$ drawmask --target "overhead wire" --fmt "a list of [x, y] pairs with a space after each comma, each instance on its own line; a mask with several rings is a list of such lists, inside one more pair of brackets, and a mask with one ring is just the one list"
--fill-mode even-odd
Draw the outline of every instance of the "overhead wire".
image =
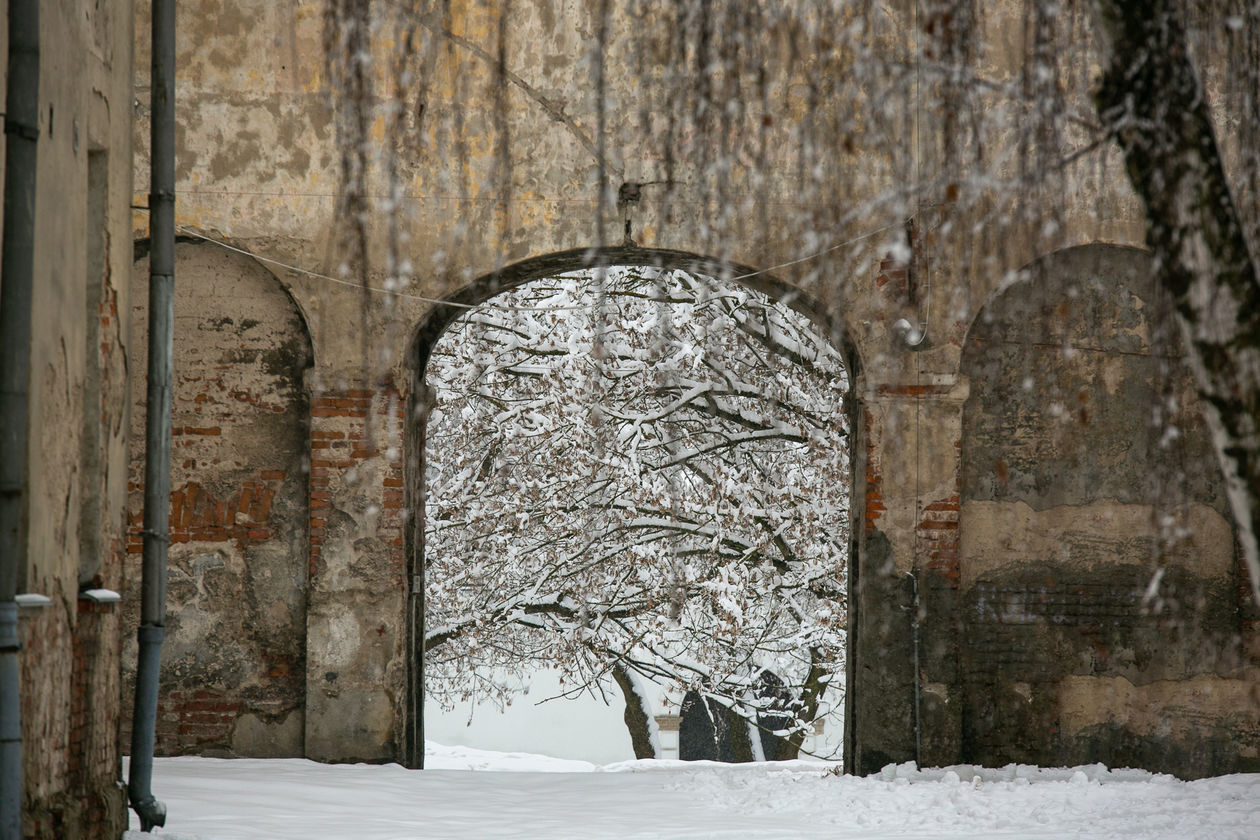
[[[308, 269], [258, 254], [201, 232], [185, 225], [176, 224], [176, 229], [180, 233], [220, 247], [224, 249], [297, 274], [334, 283], [356, 289], [366, 288], [361, 284]], [[394, 296], [400, 298], [468, 310], [483, 308], [491, 308], [503, 311], [539, 312], [576, 310], [588, 308], [584, 306], [512, 306], [495, 303], [491, 300], [476, 304], [470, 304], [373, 286], [366, 286], [367, 291]], [[765, 275], [819, 258], [887, 231], [899, 228], [899, 224], [890, 224], [798, 258], [780, 263], [766, 268], [728, 277], [719, 278], [731, 282], [737, 282]], [[133, 205], [131, 209], [148, 212], [147, 207]], [[645, 249], [645, 255], [650, 257], [651, 251]], [[573, 272], [561, 272], [559, 277]]]

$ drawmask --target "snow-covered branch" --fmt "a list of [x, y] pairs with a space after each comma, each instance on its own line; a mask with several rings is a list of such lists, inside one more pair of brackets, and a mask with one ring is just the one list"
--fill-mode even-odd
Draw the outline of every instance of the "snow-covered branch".
[[844, 401], [849, 383], [842, 359], [805, 317], [760, 295], [680, 272], [610, 269], [600, 284], [584, 274], [538, 281], [497, 299], [493, 312], [474, 311], [453, 325], [432, 356], [426, 379], [438, 395], [428, 426], [426, 551], [429, 696], [439, 699], [499, 688], [471, 671], [527, 669], [545, 647], [549, 659], [578, 684], [633, 673], [683, 688], [697, 687], [738, 707], [751, 674], [770, 667], [803, 692], [810, 675], [810, 650], [827, 650], [831, 667], [840, 668], [843, 648], [849, 469]]

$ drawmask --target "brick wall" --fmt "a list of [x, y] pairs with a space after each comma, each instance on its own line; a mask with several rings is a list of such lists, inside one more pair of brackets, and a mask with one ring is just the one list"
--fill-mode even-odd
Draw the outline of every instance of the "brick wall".
[[117, 737], [120, 706], [118, 644], [119, 622], [117, 604], [95, 604], [81, 600], [70, 616], [57, 603], [37, 611], [25, 610], [22, 617], [23, 747], [26, 806], [23, 829], [26, 840], [73, 840], [117, 837], [126, 823], [124, 794], [117, 785], [120, 769]]
[[875, 285], [886, 294], [897, 300], [906, 300], [909, 296], [909, 286], [910, 272], [908, 263], [894, 259], [890, 256], [885, 256], [877, 264], [875, 275]]
[[863, 438], [866, 442], [865, 471], [865, 503], [863, 507], [864, 534], [868, 537], [875, 531], [876, 524], [886, 510], [882, 489], [882, 480], [879, 467], [880, 463], [877, 444], [872, 433], [872, 420], [869, 414], [864, 415], [865, 432]]
[[374, 391], [365, 389], [323, 390], [313, 395], [310, 402], [311, 427], [309, 559], [312, 575], [318, 568], [328, 527], [327, 516], [333, 505], [333, 476], [344, 480], [347, 473], [375, 459], [382, 459], [379, 526], [384, 533], [391, 566], [397, 570], [397, 582], [401, 585], [404, 564], [402, 527], [404, 506], [401, 446], [401, 431], [404, 419], [404, 403], [399, 391], [389, 382]]
[[922, 508], [916, 528], [917, 552], [921, 569], [947, 579], [956, 587], [960, 579], [959, 548], [960, 496], [956, 493], [943, 499], [930, 502]]
[[[128, 384], [131, 372], [124, 318], [130, 290], [131, 82], [131, 3], [105, 4], [75, 1], [41, 5], [40, 30], [48, 48], [41, 52], [40, 97], [46, 119], [40, 124], [33, 296], [30, 307], [30, 389], [26, 396], [28, 461], [23, 479], [23, 546], [18, 591], [48, 595], [49, 606], [20, 610], [19, 653], [22, 750], [22, 835], [30, 840], [116, 840], [127, 825], [118, 751], [120, 636], [117, 608], [80, 601], [82, 587], [121, 589], [126, 501]], [[63, 131], [62, 113], [74, 114], [74, 132]], [[54, 102], [59, 116], [55, 136], [51, 116]]]
[[406, 399], [392, 383], [385, 382], [372, 389], [318, 389], [311, 395], [310, 458], [309, 585], [307, 641], [306, 748], [308, 757], [335, 761], [397, 759], [405, 713], [406, 572], [404, 546], [403, 433]]
[[[252, 478], [246, 478], [225, 498], [217, 498], [211, 490], [192, 480], [171, 491], [169, 529], [171, 544], [231, 542], [239, 551], [266, 543], [276, 536], [276, 525], [271, 518], [271, 507], [278, 493], [283, 493], [288, 475], [284, 469], [259, 470]], [[127, 548], [129, 554], [141, 555], [143, 546], [142, 528], [143, 522], [142, 512], [133, 511], [130, 517]], [[178, 448], [180, 435], [191, 433], [186, 427], [173, 433]], [[132, 483], [131, 492], [136, 493], [143, 491], [143, 485]], [[192, 433], [203, 434], [209, 430], [192, 430]], [[219, 427], [214, 427], [213, 434], [219, 434]]]
[[[276, 279], [250, 259], [206, 245], [179, 244], [176, 255], [175, 345], [167, 615], [157, 728], [157, 751], [161, 754], [197, 753], [248, 756], [302, 755], [308, 509], [307, 399], [303, 377], [311, 355], [303, 319]], [[128, 692], [133, 669], [142, 547], [143, 501], [144, 379], [134, 382], [128, 553]], [[140, 288], [132, 314], [133, 343], [143, 348], [147, 326], [144, 289]], [[135, 267], [141, 287], [148, 267], [142, 262]], [[124, 736], [128, 735], [130, 707], [127, 703]]]

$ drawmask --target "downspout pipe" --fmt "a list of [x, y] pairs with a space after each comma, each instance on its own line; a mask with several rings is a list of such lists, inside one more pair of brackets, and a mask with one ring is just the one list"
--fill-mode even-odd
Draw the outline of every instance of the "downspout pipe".
[[141, 609], [128, 790], [130, 802], [145, 833], [165, 824], [166, 806], [151, 793], [161, 651], [164, 633], [169, 522], [173, 366], [175, 157], [174, 152], [175, 0], [154, 0], [152, 7], [152, 44], [150, 154], [151, 166], [149, 204], [151, 249], [150, 254], [145, 489]]
[[23, 533], [24, 482], [27, 469], [30, 347], [34, 272], [37, 151], [39, 136], [39, 0], [9, 0], [8, 11], [9, 46], [4, 127], [6, 142], [3, 208], [4, 222], [0, 296], [0, 839], [21, 840], [23, 792], [20, 681], [17, 590], [24, 553]]

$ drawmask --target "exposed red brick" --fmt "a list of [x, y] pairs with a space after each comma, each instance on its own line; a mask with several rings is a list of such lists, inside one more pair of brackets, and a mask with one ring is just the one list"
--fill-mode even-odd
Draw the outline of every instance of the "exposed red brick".
[[192, 427], [186, 426], [184, 429], [184, 434], [190, 435], [217, 436], [221, 435], [221, 427], [217, 426], [209, 427]]
[[271, 506], [274, 498], [274, 491], [270, 488], [265, 488], [263, 492], [262, 496], [257, 505], [257, 513], [254, 518], [258, 521], [266, 521], [269, 519]]
[[926, 512], [957, 512], [961, 509], [959, 501], [955, 496], [949, 500], [933, 502], [923, 509]]

